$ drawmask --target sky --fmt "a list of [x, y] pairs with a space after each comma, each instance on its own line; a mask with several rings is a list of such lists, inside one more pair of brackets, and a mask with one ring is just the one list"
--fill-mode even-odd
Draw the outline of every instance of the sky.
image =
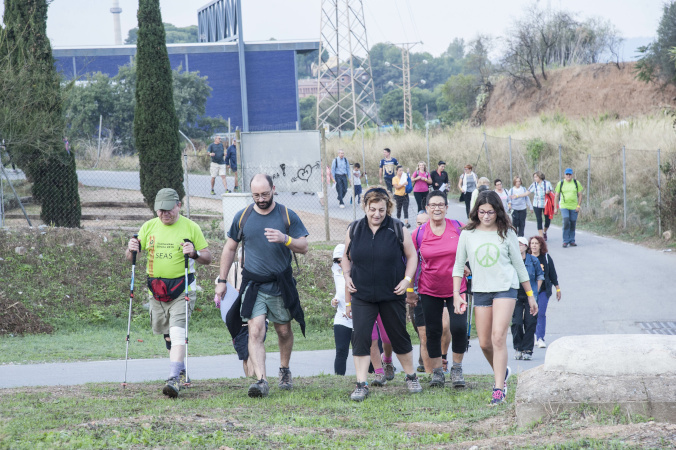
[[[526, 6], [532, 4], [534, 0], [363, 0], [369, 45], [381, 42], [424, 42], [413, 51], [427, 51], [438, 57], [455, 37], [470, 40], [478, 34], [487, 34], [497, 38], [504, 34], [512, 19], [518, 17]], [[242, 0], [244, 41], [310, 39], [318, 39], [321, 0]], [[113, 19], [111, 12], [112, 0], [53, 0], [49, 8], [48, 33], [54, 47], [114, 45]], [[664, 0], [539, 0], [541, 6], [579, 13], [580, 19], [594, 16], [610, 20], [630, 43], [631, 49], [625, 49], [625, 57], [633, 54], [634, 37], [646, 41], [655, 36]], [[197, 10], [209, 0], [160, 0], [163, 21], [179, 26], [197, 25]], [[129, 29], [136, 27], [136, 12], [139, 0], [118, 0], [123, 11], [120, 17], [124, 41]], [[0, 4], [0, 13], [4, 12], [4, 6]]]

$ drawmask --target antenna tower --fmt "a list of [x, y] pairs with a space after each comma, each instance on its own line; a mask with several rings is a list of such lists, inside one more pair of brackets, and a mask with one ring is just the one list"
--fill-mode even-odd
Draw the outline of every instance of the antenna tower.
[[346, 129], [358, 129], [367, 122], [378, 123], [374, 84], [373, 82], [362, 0], [322, 0], [321, 5], [319, 58], [316, 73], [318, 81], [317, 98], [317, 129], [328, 128], [329, 132], [337, 131], [339, 136]]

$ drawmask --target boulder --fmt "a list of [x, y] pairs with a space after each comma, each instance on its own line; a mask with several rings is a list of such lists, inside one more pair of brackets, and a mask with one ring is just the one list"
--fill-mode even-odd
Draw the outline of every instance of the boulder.
[[601, 205], [603, 209], [609, 209], [619, 204], [620, 198], [619, 194], [614, 196], [604, 201], [601, 204]]
[[662, 233], [662, 235], [663, 239], [668, 241], [669, 240], [672, 238], [672, 231], [670, 230], [668, 230]]

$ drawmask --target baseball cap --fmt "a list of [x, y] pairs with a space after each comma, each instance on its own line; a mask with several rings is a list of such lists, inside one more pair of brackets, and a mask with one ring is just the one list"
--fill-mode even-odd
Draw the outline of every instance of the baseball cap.
[[345, 245], [343, 244], [339, 244], [334, 248], [333, 253], [333, 259], [337, 259], [341, 258], [342, 259], [345, 248]]
[[174, 207], [180, 199], [177, 193], [174, 189], [167, 188], [159, 190], [155, 198], [154, 210], [170, 210], [174, 208]]
[[569, 168], [565, 169], [565, 170], [564, 174], [568, 174], [572, 175], [573, 173], [573, 172], [572, 168]]
[[446, 162], [442, 160], [441, 159], [438, 163], [438, 165], [446, 165]]
[[528, 246], [528, 240], [524, 237], [518, 237], [518, 242], [521, 244]]

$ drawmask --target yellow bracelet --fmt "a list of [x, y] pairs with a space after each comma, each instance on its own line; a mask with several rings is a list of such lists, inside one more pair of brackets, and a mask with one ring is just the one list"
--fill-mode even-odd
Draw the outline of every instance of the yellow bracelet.
[[347, 303], [344, 305], [348, 306], [351, 306], [351, 303]]
[[408, 284], [409, 283], [412, 281], [411, 277], [407, 276], [406, 275], [404, 279], [407, 280]]
[[561, 290], [560, 289], [556, 289], [556, 292], [561, 292]]
[[408, 288], [407, 287], [406, 292], [414, 292], [414, 289], [412, 288]]
[[526, 294], [528, 297], [532, 297], [533, 296], [533, 292], [534, 291], [530, 290], [526, 292]]
[[292, 239], [291, 236], [287, 236], [288, 237], [288, 241], [285, 243], [285, 247], [286, 245], [287, 247], [292, 243]]

